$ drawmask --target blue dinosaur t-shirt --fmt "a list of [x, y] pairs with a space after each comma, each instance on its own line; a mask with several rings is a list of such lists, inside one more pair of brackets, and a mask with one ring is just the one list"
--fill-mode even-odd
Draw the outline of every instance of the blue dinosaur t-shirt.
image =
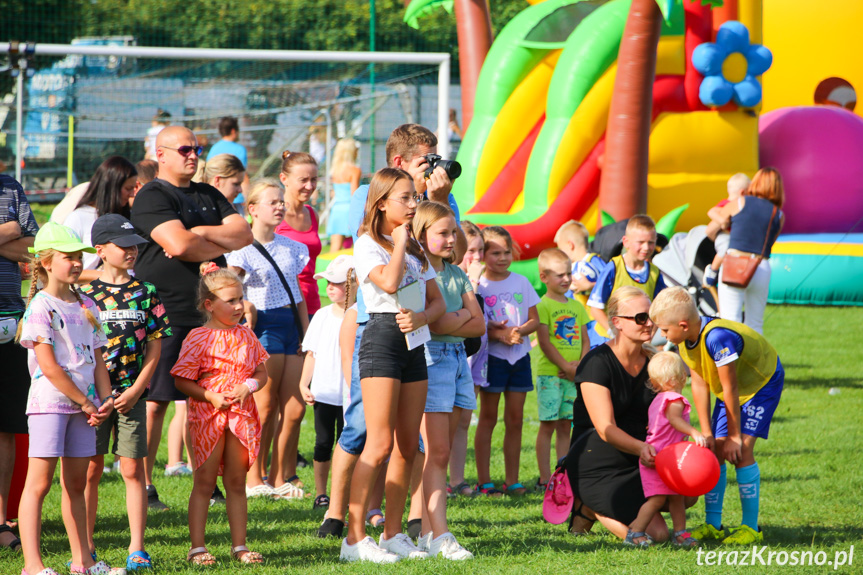
[[[563, 303], [554, 300], [545, 295], [541, 297], [537, 307], [540, 323], [548, 326], [550, 342], [561, 354], [566, 361], [576, 361], [581, 359], [582, 344], [580, 327], [586, 325], [591, 319], [582, 304], [576, 300], [570, 299]], [[543, 354], [540, 355], [537, 367], [537, 375], [557, 376], [560, 369]]]

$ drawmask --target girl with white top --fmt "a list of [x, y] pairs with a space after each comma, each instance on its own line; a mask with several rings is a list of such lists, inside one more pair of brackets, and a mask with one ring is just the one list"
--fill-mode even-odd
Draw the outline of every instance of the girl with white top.
[[313, 456], [316, 494], [313, 508], [328, 508], [327, 484], [331, 463], [333, 448], [344, 427], [343, 398], [347, 388], [342, 365], [339, 338], [342, 323], [348, 308], [355, 302], [355, 285], [352, 256], [340, 255], [331, 261], [324, 272], [315, 274], [314, 279], [327, 279], [326, 293], [332, 304], [321, 309], [313, 316], [302, 345], [306, 354], [300, 384], [300, 390], [306, 403], [313, 406], [316, 438]]
[[[297, 326], [290, 296], [275, 268], [254, 244], [262, 246], [280, 268], [295, 302], [300, 325], [304, 334], [308, 327], [308, 311], [296, 278], [309, 260], [308, 249], [305, 245], [278, 234], [273, 230], [284, 220], [285, 206], [283, 191], [276, 180], [261, 180], [253, 185], [247, 197], [247, 209], [252, 218], [252, 231], [256, 243], [227, 255], [227, 261], [232, 270], [243, 276], [245, 298], [253, 303], [259, 312], [254, 331], [270, 356], [267, 362], [268, 384], [254, 396], [261, 422], [261, 453], [247, 475], [247, 495], [289, 498], [305, 497], [296, 476], [285, 478], [284, 464], [288, 461], [296, 461], [300, 427], [305, 411], [305, 404], [300, 393], [299, 380], [303, 362], [300, 349], [301, 334]], [[281, 413], [282, 426], [288, 426], [290, 433], [280, 437], [273, 451], [268, 484], [263, 481], [269, 447], [275, 436], [276, 425]]]
[[[411, 237], [410, 224], [417, 208], [416, 193], [411, 175], [401, 169], [385, 168], [375, 174], [370, 184], [364, 218], [354, 252], [357, 275], [369, 319], [364, 330], [358, 356], [363, 404], [367, 427], [366, 445], [356, 465], [351, 486], [347, 537], [342, 542], [340, 559], [348, 561], [364, 560], [379, 563], [392, 563], [402, 558], [427, 558], [428, 554], [418, 549], [402, 531], [402, 519], [412, 466], [419, 442], [419, 428], [426, 400], [427, 371], [423, 344], [409, 350], [405, 335], [437, 320], [445, 310], [444, 302], [421, 246]], [[379, 547], [365, 532], [364, 521], [371, 489], [377, 478], [379, 467], [389, 458], [386, 486], [387, 513]], [[409, 296], [426, 304], [423, 310], [411, 310], [399, 304]]]

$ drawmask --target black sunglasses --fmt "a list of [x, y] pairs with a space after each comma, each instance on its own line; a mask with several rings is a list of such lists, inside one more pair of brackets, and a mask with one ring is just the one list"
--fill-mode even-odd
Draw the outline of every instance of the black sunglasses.
[[166, 146], [160, 146], [160, 147], [169, 149], [177, 151], [182, 157], [187, 157], [194, 151], [197, 156], [201, 156], [203, 151], [203, 146], [191, 146], [185, 145], [177, 148], [174, 148]]
[[632, 316], [615, 316], [615, 317], [632, 320], [638, 325], [641, 326], [645, 326], [649, 319], [649, 315], [648, 312], [642, 312]]

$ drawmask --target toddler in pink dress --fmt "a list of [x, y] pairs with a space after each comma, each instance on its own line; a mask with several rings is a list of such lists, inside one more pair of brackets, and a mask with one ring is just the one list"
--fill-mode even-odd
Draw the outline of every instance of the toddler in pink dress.
[[[685, 367], [679, 356], [670, 352], [660, 352], [653, 357], [648, 365], [649, 383], [657, 393], [648, 410], [648, 431], [646, 441], [657, 454], [667, 447], [685, 440], [687, 436], [692, 436], [696, 444], [703, 447], [706, 443], [702, 434], [690, 425], [690, 404], [681, 393], [687, 378]], [[646, 502], [642, 506], [637, 517], [630, 525], [624, 543], [647, 548], [654, 542], [645, 532], [648, 525], [660, 512], [667, 499], [673, 526], [672, 544], [683, 547], [697, 546], [699, 542], [686, 531], [684, 497], [667, 486], [655, 469], [647, 467], [640, 462], [640, 473]]]

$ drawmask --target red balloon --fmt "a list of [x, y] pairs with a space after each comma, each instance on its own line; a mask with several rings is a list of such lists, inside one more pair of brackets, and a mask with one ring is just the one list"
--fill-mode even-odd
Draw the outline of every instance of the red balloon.
[[705, 494], [715, 487], [718, 481], [720, 473], [719, 463], [716, 457], [709, 449], [699, 446], [694, 443], [684, 441], [669, 446], [661, 450], [655, 459], [655, 466], [658, 473], [667, 486], [679, 494], [687, 496], [700, 496]]

